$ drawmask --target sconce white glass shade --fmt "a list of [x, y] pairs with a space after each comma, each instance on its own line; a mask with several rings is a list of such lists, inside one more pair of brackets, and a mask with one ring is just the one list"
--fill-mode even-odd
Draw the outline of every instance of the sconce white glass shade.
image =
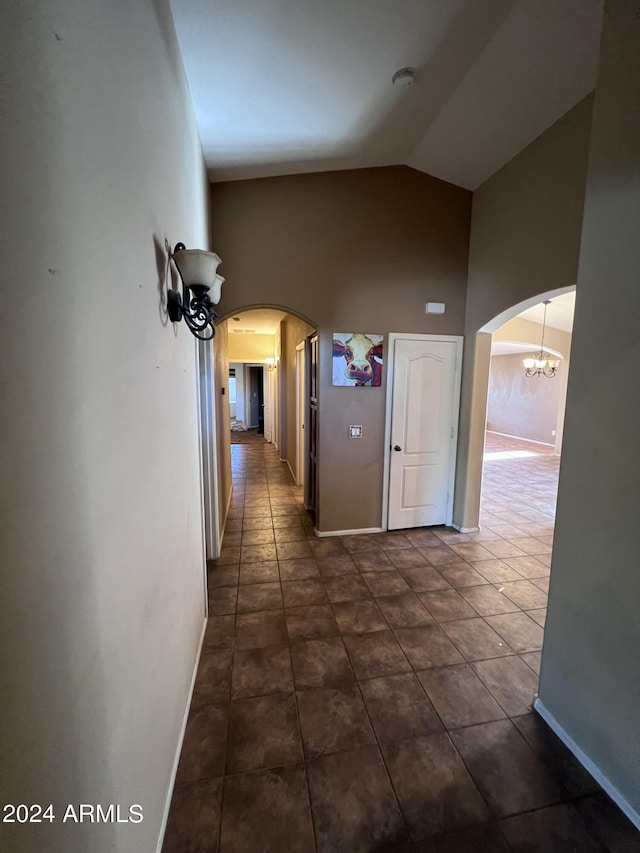
[[217, 305], [220, 300], [221, 296], [221, 289], [222, 285], [225, 281], [225, 277], [218, 274], [216, 274], [214, 283], [211, 290], [210, 297], [212, 303]]
[[523, 359], [523, 364], [526, 369], [533, 369], [536, 364], [536, 360], [533, 358], [530, 357]]
[[198, 249], [180, 249], [172, 255], [178, 269], [184, 285], [188, 287], [199, 285], [214, 289], [214, 295], [217, 287], [217, 297], [212, 300], [215, 304], [219, 301], [221, 285], [224, 280], [221, 276], [217, 276], [216, 271], [221, 260], [217, 254]]

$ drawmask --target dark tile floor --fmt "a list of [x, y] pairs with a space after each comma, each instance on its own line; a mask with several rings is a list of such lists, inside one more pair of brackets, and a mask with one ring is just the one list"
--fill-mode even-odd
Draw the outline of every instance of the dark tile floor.
[[252, 853], [430, 851], [623, 853], [640, 850], [640, 836], [530, 707], [537, 688], [548, 583], [558, 462], [540, 447], [488, 435], [481, 533], [465, 535], [444, 527], [319, 540], [286, 468], [263, 438], [248, 434], [232, 447], [234, 490], [221, 558], [209, 568], [210, 612], [165, 840], [164, 853]]

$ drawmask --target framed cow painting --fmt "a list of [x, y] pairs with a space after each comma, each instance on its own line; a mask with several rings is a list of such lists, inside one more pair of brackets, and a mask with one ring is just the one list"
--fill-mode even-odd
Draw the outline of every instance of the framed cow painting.
[[337, 386], [362, 387], [380, 387], [382, 378], [383, 350], [383, 335], [367, 333], [343, 333], [335, 332], [333, 336], [333, 362], [332, 385]]

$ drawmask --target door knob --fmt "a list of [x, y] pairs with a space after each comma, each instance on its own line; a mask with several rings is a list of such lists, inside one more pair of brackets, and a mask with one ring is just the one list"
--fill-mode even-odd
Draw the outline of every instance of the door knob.
[[397, 452], [401, 451], [402, 449], [399, 445], [395, 445], [393, 449]]

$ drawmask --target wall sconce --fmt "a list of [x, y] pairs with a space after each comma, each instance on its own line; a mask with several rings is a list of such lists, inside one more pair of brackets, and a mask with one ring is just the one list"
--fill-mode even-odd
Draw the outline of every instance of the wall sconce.
[[265, 359], [266, 364], [267, 368], [269, 371], [273, 371], [275, 369], [276, 365], [276, 359], [272, 357], [270, 357]]
[[177, 243], [170, 256], [174, 261], [183, 285], [183, 295], [168, 288], [167, 299], [167, 307], [170, 320], [174, 323], [184, 319], [192, 334], [200, 340], [211, 340], [215, 335], [214, 323], [217, 319], [217, 315], [211, 308], [219, 302], [221, 295], [221, 287], [225, 279], [216, 272], [221, 260], [217, 254], [201, 250], [188, 250], [184, 243]]

